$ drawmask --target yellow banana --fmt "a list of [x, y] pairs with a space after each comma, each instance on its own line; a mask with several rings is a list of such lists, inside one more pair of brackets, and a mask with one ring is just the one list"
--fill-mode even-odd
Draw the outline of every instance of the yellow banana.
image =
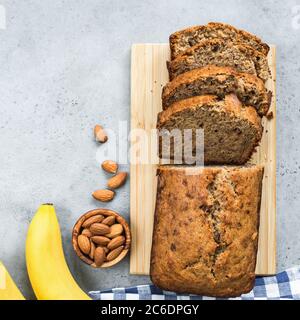
[[7, 270], [0, 260], [0, 300], [25, 300], [24, 296], [22, 294], [17, 287]]
[[90, 300], [89, 296], [83, 292], [74, 279], [67, 265], [63, 250], [60, 229], [55, 210], [53, 205], [49, 204], [44, 204], [39, 208], [32, 221], [29, 227], [26, 243], [26, 261], [29, 278], [37, 299], [42, 300]]

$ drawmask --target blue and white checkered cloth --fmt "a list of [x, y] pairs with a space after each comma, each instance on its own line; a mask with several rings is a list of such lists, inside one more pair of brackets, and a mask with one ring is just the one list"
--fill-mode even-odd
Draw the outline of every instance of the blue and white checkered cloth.
[[[255, 283], [254, 289], [249, 293], [236, 298], [230, 298], [231, 301], [232, 299], [239, 300], [284, 300], [293, 299], [300, 300], [300, 266], [286, 270], [274, 276], [266, 277], [257, 277]], [[177, 294], [173, 292], [165, 291], [161, 290], [153, 285], [139, 285], [139, 286], [127, 288], [118, 288], [102, 291], [92, 291], [88, 294], [95, 300], [215, 300], [221, 298], [216, 298], [193, 295], [187, 295]]]

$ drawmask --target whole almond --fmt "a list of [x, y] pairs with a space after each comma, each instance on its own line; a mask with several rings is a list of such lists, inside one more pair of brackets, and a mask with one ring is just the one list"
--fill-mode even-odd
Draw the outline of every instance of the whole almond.
[[97, 200], [104, 202], [106, 202], [110, 201], [114, 198], [114, 194], [115, 194], [113, 191], [105, 189], [101, 190], [98, 190], [94, 192], [93, 192], [92, 196]]
[[127, 174], [126, 172], [120, 172], [108, 180], [107, 185], [109, 188], [114, 189], [118, 188], [124, 184], [126, 182]]
[[105, 260], [106, 259], [106, 255], [104, 249], [101, 247], [97, 247], [95, 250], [94, 257], [94, 261], [97, 267], [101, 266]]
[[97, 142], [105, 143], [108, 139], [107, 135], [105, 131], [102, 126], [98, 125], [97, 124], [94, 128], [94, 135]]
[[105, 224], [101, 223], [95, 223], [90, 226], [90, 230], [93, 235], [104, 235], [110, 233], [110, 227]]
[[92, 234], [90, 230], [86, 228], [82, 230], [84, 231], [81, 232], [81, 234], [89, 238], [93, 235]]
[[82, 225], [83, 228], [87, 228], [90, 227], [91, 224], [101, 222], [104, 218], [104, 216], [102, 215], [97, 215], [93, 216], [84, 221]]
[[89, 254], [90, 250], [90, 242], [88, 238], [89, 237], [87, 237], [83, 235], [79, 235], [78, 238], [78, 245], [81, 251], [85, 254]]
[[109, 216], [105, 218], [101, 223], [105, 224], [109, 226], [113, 225], [115, 222], [115, 216]]
[[109, 173], [113, 173], [114, 174], [116, 173], [118, 169], [118, 165], [115, 161], [109, 160], [105, 160], [102, 164], [102, 169]]
[[114, 238], [122, 234], [123, 232], [123, 226], [120, 224], [113, 224], [110, 228], [110, 233], [105, 235], [107, 236], [106, 237], [110, 238]]
[[109, 261], [111, 261], [117, 258], [123, 250], [124, 248], [124, 246], [121, 246], [113, 250], [107, 255], [106, 259]]
[[90, 251], [89, 256], [91, 259], [94, 259], [94, 255], [96, 247], [94, 243], [91, 241], [90, 243], [91, 247]]
[[125, 242], [125, 237], [123, 236], [118, 236], [116, 237], [111, 240], [107, 246], [108, 249], [113, 250], [118, 247], [123, 245]]
[[91, 239], [94, 243], [99, 245], [102, 246], [107, 246], [110, 241], [110, 239], [104, 236], [95, 236], [91, 237]]

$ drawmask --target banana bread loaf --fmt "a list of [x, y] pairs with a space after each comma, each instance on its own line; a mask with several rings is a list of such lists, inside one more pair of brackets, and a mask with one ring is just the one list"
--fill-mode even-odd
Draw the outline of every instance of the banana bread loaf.
[[253, 288], [258, 244], [259, 213], [263, 172], [263, 168], [259, 166], [239, 167], [199, 167], [163, 166], [158, 169], [158, 184], [153, 236], [150, 273], [153, 283], [162, 289], [177, 292], [220, 297], [234, 297], [248, 292]]
[[189, 71], [179, 75], [170, 82], [163, 88], [162, 97], [162, 101], [163, 109], [165, 109], [173, 103], [193, 96], [206, 95], [212, 94], [223, 98], [226, 94], [235, 93], [243, 104], [255, 107], [261, 116], [266, 115], [270, 106], [271, 98], [272, 94], [266, 89], [262, 80], [253, 75], [245, 73], [238, 73], [233, 68], [227, 67], [209, 66]]
[[[226, 95], [224, 99], [209, 95], [205, 96], [198, 96], [178, 101], [173, 104], [163, 111], [158, 114], [158, 118], [157, 127], [159, 135], [159, 157], [165, 159], [175, 159], [177, 164], [183, 163], [187, 164], [191, 164], [197, 154], [197, 129], [204, 129], [204, 160], [205, 164], [234, 164], [238, 165], [246, 163], [249, 159], [260, 141], [262, 134], [262, 130], [261, 119], [254, 108], [250, 106], [243, 106], [236, 96], [232, 94]], [[188, 134], [184, 129], [191, 129], [192, 132], [191, 143], [187, 140], [190, 137], [183, 137]], [[180, 134], [179, 140], [174, 138], [174, 133]]]
[[192, 27], [173, 33], [170, 38], [171, 59], [174, 59], [188, 49], [197, 44], [201, 41], [207, 39], [212, 39], [219, 38], [227, 41], [236, 42], [240, 42], [245, 44], [260, 52], [266, 56], [269, 51], [269, 46], [260, 39], [254, 35], [245, 31], [237, 29], [230, 25], [222, 23], [216, 23], [212, 22], [206, 25]]
[[208, 65], [225, 66], [234, 68], [239, 72], [243, 72], [253, 74], [265, 81], [269, 78], [270, 72], [266, 56], [250, 47], [239, 43], [233, 43], [227, 42], [221, 39], [213, 39], [211, 40], [204, 40], [187, 50], [182, 54], [178, 56], [173, 60], [167, 63], [169, 74], [171, 80], [180, 74], [198, 68], [204, 67]]

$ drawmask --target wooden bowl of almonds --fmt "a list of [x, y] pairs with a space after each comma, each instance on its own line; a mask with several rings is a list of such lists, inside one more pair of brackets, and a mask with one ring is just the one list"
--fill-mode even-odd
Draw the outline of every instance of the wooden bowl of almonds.
[[131, 235], [129, 227], [125, 219], [116, 212], [108, 209], [96, 209], [88, 212], [81, 216], [76, 223], [73, 229], [72, 237], [72, 241], [74, 249], [79, 258], [86, 263], [95, 268], [108, 268], [120, 262], [127, 254], [129, 250], [131, 242]]

